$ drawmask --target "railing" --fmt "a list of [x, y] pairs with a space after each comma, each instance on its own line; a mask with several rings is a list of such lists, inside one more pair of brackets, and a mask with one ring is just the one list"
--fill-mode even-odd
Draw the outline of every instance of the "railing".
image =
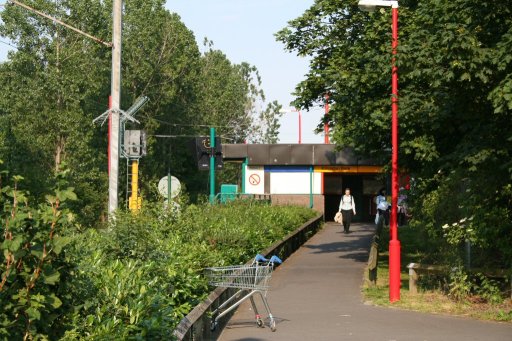
[[[411, 294], [418, 294], [418, 280], [420, 275], [433, 273], [438, 274], [446, 274], [457, 270], [457, 268], [450, 268], [449, 266], [437, 265], [424, 264], [416, 263], [410, 263], [407, 267], [409, 270], [409, 290]], [[512, 300], [512, 270], [501, 269], [475, 268], [465, 270], [473, 274], [480, 273], [487, 277], [494, 278], [503, 278], [508, 280], [510, 284], [510, 297]]]
[[[224, 319], [215, 331], [211, 331], [210, 326], [211, 322], [210, 313], [228, 299], [234, 295], [236, 289], [230, 288], [217, 288], [209, 295], [205, 301], [197, 306], [184, 318], [173, 332], [173, 336], [178, 340], [213, 340], [217, 339], [225, 324], [228, 319]], [[299, 228], [261, 253], [263, 256], [277, 255], [284, 261], [294, 252], [298, 249], [312, 236], [322, 227], [323, 215], [319, 215], [307, 222]]]
[[271, 195], [269, 194], [256, 194], [234, 193], [217, 193], [215, 197], [215, 202], [226, 203], [226, 202], [233, 201], [239, 199], [253, 200], [270, 202], [271, 200]]

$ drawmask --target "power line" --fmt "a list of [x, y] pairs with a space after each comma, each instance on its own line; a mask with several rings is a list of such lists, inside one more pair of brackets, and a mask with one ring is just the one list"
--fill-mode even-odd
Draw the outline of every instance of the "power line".
[[148, 119], [153, 120], [166, 125], [177, 127], [196, 127], [209, 128], [213, 127], [218, 128], [228, 128], [245, 127], [249, 125], [229, 125], [231, 126], [224, 125], [220, 125], [192, 124], [185, 124], [173, 123], [161, 120], [154, 118], [150, 118]]
[[[199, 137], [196, 135], [146, 135], [148, 136], [160, 138], [192, 138]], [[235, 140], [237, 139], [230, 138], [223, 135], [217, 136], [219, 137], [226, 140], [236, 141]]]
[[4, 41], [0, 40], [0, 43], [2, 43], [16, 49], [17, 51], [18, 49], [16, 46]]
[[14, 0], [7, 0], [12, 3], [26, 9], [43, 17], [53, 21], [76, 32], [89, 38], [108, 47], [112, 48], [113, 46], [112, 42], [107, 42], [100, 39], [91, 35], [72, 26], [56, 18], [35, 9], [18, 1]]

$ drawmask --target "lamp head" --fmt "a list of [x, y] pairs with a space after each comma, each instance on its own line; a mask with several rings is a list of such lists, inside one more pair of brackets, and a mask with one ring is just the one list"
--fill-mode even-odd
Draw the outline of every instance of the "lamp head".
[[371, 12], [375, 11], [378, 7], [387, 7], [398, 8], [398, 1], [396, 0], [359, 0], [358, 5], [361, 10]]
[[289, 108], [287, 109], [283, 108], [279, 110], [279, 113], [289, 113], [298, 112], [299, 110], [295, 108]]

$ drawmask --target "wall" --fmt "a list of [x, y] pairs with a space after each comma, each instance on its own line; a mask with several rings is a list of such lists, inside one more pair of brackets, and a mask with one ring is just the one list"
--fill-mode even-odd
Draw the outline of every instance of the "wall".
[[[275, 194], [271, 196], [271, 203], [274, 205], [296, 205], [301, 206], [310, 207], [310, 195], [285, 194]], [[324, 213], [324, 195], [313, 195], [313, 209], [322, 214]], [[331, 220], [331, 218], [326, 217], [327, 220]]]

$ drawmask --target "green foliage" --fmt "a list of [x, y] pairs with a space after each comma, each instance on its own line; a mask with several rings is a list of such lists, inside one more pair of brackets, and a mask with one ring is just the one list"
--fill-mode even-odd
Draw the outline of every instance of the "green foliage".
[[464, 300], [468, 297], [471, 292], [472, 287], [469, 276], [462, 268], [456, 268], [458, 269], [450, 273], [450, 277], [449, 290], [448, 294], [454, 299], [458, 301]]
[[[429, 237], [435, 240], [431, 253], [445, 258], [445, 263], [458, 264], [461, 260], [463, 242], [471, 240], [477, 266], [509, 269], [512, 265], [512, 212], [511, 208], [512, 154], [511, 86], [512, 64], [512, 1], [490, 2], [471, 0], [437, 0], [415, 1], [401, 0], [399, 11], [399, 45], [396, 57], [400, 81], [400, 102], [399, 153], [400, 167], [414, 178], [414, 185], [408, 200], [413, 216], [412, 225], [425, 227]], [[307, 108], [323, 100], [324, 93], [329, 93], [333, 103], [329, 117], [334, 139], [338, 144], [353, 147], [361, 154], [388, 163], [391, 146], [390, 129], [391, 29], [391, 9], [384, 8], [372, 13], [363, 12], [357, 6], [357, 1], [316, 0], [310, 9], [279, 32], [277, 38], [288, 50], [311, 57], [310, 71], [296, 89], [296, 106]]]
[[203, 300], [211, 289], [201, 272], [208, 266], [246, 263], [259, 252], [284, 236], [315, 215], [311, 210], [298, 207], [274, 207], [250, 201], [221, 206], [189, 206], [179, 215], [167, 211], [161, 204], [147, 205], [137, 214], [119, 212], [107, 229], [71, 230], [74, 218], [64, 204], [77, 199], [72, 187], [67, 186], [67, 171], [56, 176], [54, 193], [45, 196], [45, 203], [33, 206], [29, 192], [19, 190], [24, 178], [17, 176], [9, 178], [7, 172], [1, 172], [0, 185], [1, 221], [5, 223], [0, 248], [0, 339], [61, 339], [65, 340], [100, 339], [166, 339], [177, 324], [192, 308]]
[[23, 185], [23, 178], [19, 176], [9, 177], [8, 172], [0, 172], [0, 221], [2, 221], [2, 235], [0, 246], [0, 304], [3, 308], [0, 312], [0, 339], [41, 339], [54, 338], [61, 334], [62, 330], [54, 329], [60, 316], [67, 309], [63, 305], [63, 296], [61, 284], [61, 276], [66, 275], [67, 267], [63, 253], [64, 248], [70, 243], [69, 228], [74, 218], [66, 207], [68, 201], [77, 200], [72, 187], [67, 187], [66, 172], [60, 173], [54, 181], [55, 185], [53, 194], [46, 196], [46, 200], [39, 204], [31, 199], [30, 193], [21, 189]]
[[498, 304], [503, 302], [502, 291], [498, 282], [495, 280], [490, 279], [482, 274], [477, 274], [474, 281], [475, 283], [473, 287], [476, 294], [480, 296], [484, 300], [492, 304]]
[[64, 339], [79, 339], [85, 337], [92, 339], [111, 337], [118, 339], [165, 339], [180, 320], [196, 305], [202, 301], [210, 290], [202, 273], [205, 267], [242, 264], [250, 260], [256, 254], [284, 236], [315, 215], [311, 210], [298, 207], [274, 207], [259, 203], [248, 201], [219, 206], [189, 206], [176, 218], [169, 218], [169, 213], [160, 205], [146, 205], [139, 214], [119, 213], [109, 229], [91, 230], [75, 235], [71, 248], [67, 254], [71, 263], [76, 264], [74, 275], [68, 282], [69, 295], [75, 310]]
[[[9, 39], [18, 49], [9, 53], [8, 61], [0, 64], [0, 155], [11, 171], [25, 175], [28, 189], [36, 196], [44, 194], [51, 185], [52, 174], [67, 164], [78, 198], [70, 207], [77, 215], [77, 220], [84, 226], [94, 225], [106, 215], [107, 183], [107, 126], [94, 126], [91, 121], [106, 110], [110, 88], [111, 50], [49, 20], [15, 5], [7, 4], [1, 13], [0, 35]], [[142, 125], [127, 124], [127, 129], [145, 129], [148, 136], [148, 155], [142, 160], [140, 177], [143, 194], [151, 195], [150, 184], [156, 182], [170, 170], [185, 183], [193, 198], [200, 192], [206, 192], [207, 182], [197, 170], [189, 149], [190, 136], [206, 135], [210, 126], [218, 126], [218, 134], [230, 142], [243, 142], [250, 136], [255, 140], [276, 136], [276, 103], [271, 103], [265, 111], [265, 101], [257, 68], [246, 63], [234, 64], [220, 51], [215, 50], [211, 44], [201, 53], [193, 33], [184, 24], [179, 16], [166, 10], [164, 0], [126, 1], [123, 15], [122, 108], [127, 110], [139, 96], [148, 96], [151, 100], [137, 116]], [[105, 41], [111, 41], [112, 2], [92, 0], [35, 0], [28, 3], [32, 7], [55, 17]], [[268, 129], [260, 129], [259, 119], [260, 113], [268, 123]], [[225, 177], [231, 179], [237, 170], [227, 170]], [[125, 176], [123, 166], [120, 175]]]

